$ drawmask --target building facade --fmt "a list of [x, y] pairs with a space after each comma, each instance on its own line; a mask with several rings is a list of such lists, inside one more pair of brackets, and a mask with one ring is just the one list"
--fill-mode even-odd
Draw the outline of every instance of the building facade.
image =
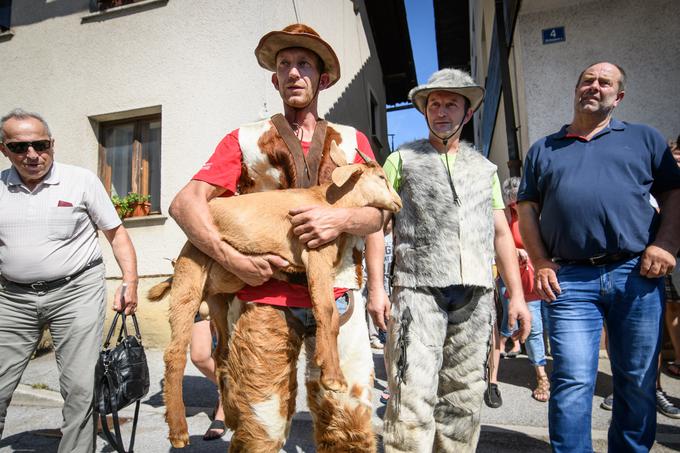
[[676, 0], [651, 0], [643, 2], [632, 0], [469, 0], [472, 76], [487, 87], [487, 98], [475, 124], [476, 142], [498, 166], [501, 180], [510, 175], [508, 166], [512, 124], [506, 109], [499, 47], [496, 5], [501, 3], [506, 34], [509, 87], [520, 161], [533, 142], [570, 122], [573, 109], [573, 93], [579, 73], [589, 64], [600, 61], [611, 61], [623, 67], [627, 73], [626, 96], [614, 114], [621, 120], [648, 124], [656, 128], [669, 139], [677, 137], [680, 132], [680, 109], [677, 105], [677, 88], [680, 84], [680, 35], [677, 31], [677, 19], [680, 7]]
[[[1, 0], [2, 13], [12, 21], [0, 31], [0, 55], [12, 71], [2, 71], [0, 87], [0, 114], [17, 107], [41, 113], [49, 123], [55, 139], [56, 160], [82, 166], [96, 172], [112, 195], [124, 196], [130, 191], [151, 196], [151, 215], [124, 220], [137, 249], [140, 276], [161, 276], [173, 272], [168, 258], [176, 257], [186, 237], [167, 215], [168, 206], [175, 195], [208, 158], [222, 137], [241, 124], [270, 116], [282, 109], [280, 99], [271, 82], [271, 74], [259, 67], [253, 53], [262, 34], [298, 21], [311, 25], [336, 49], [341, 65], [341, 80], [320, 95], [319, 113], [332, 121], [353, 125], [367, 134], [378, 157], [388, 153], [383, 77], [364, 1], [336, 0], [260, 0], [244, 2], [239, 0], [71, 0], [63, 3], [40, 0]], [[108, 277], [116, 278], [119, 272], [108, 247], [104, 247]], [[10, 162], [2, 158], [0, 168], [6, 168]]]

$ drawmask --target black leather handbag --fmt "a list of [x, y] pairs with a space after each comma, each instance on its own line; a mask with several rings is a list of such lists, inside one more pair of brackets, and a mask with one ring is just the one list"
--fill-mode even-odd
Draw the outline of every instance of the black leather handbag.
[[[134, 314], [130, 315], [133, 321], [136, 335], [129, 335], [126, 326], [126, 315], [122, 313], [117, 313], [113, 320], [95, 369], [95, 409], [99, 414], [103, 431], [110, 444], [119, 453], [133, 453], [135, 434], [141, 399], [148, 393], [150, 382], [146, 357], [142, 344], [138, 323]], [[133, 403], [136, 404], [129, 448], [126, 452], [123, 445], [118, 415], [118, 411]], [[122, 321], [115, 347], [109, 348], [110, 341], [114, 333], [119, 317]], [[106, 416], [111, 413], [115, 437], [110, 431]]]

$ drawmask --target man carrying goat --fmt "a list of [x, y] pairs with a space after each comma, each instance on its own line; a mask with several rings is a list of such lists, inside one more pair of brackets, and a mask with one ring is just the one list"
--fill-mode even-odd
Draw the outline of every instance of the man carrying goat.
[[[308, 360], [307, 385], [309, 405], [313, 415], [318, 451], [375, 451], [375, 441], [370, 422], [372, 373], [372, 360], [361, 298], [352, 296], [361, 285], [361, 249], [351, 248], [343, 255], [336, 275], [334, 294], [339, 313], [348, 312], [337, 339], [341, 366], [347, 385], [347, 392], [335, 392], [332, 405], [320, 383], [320, 372], [314, 362], [314, 320], [306, 281], [284, 282], [270, 278], [277, 269], [288, 266], [289, 262], [277, 255], [244, 255], [223, 241], [210, 213], [208, 202], [216, 197], [292, 188], [310, 187], [327, 182], [336, 166], [330, 156], [331, 142], [336, 142], [348, 162], [363, 162], [356, 152], [357, 148], [370, 157], [374, 156], [366, 137], [355, 129], [318, 119], [318, 92], [333, 85], [340, 77], [339, 62], [332, 48], [311, 28], [301, 23], [264, 35], [255, 51], [259, 65], [273, 72], [272, 83], [282, 98], [284, 114], [243, 126], [227, 135], [204, 166], [173, 200], [170, 213], [196, 247], [248, 285], [236, 293], [229, 312], [236, 315], [229, 339], [228, 365], [219, 375], [229, 388], [228, 407], [227, 421], [235, 431], [230, 445], [233, 451], [278, 452], [285, 442], [295, 406], [297, 356], [304, 341]], [[301, 206], [290, 211], [294, 234], [310, 249], [322, 247], [343, 233], [366, 237], [366, 252], [369, 271], [369, 293], [384, 298], [382, 283], [383, 214], [373, 207], [347, 208]], [[171, 436], [172, 445], [184, 442]]]

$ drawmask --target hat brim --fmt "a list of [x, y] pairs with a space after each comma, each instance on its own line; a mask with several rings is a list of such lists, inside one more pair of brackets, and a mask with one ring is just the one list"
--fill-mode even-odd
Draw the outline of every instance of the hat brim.
[[307, 49], [315, 53], [320, 57], [324, 64], [324, 72], [329, 74], [329, 86], [332, 86], [340, 77], [340, 67], [338, 59], [335, 53], [329, 44], [317, 36], [305, 33], [293, 33], [281, 31], [273, 31], [262, 37], [255, 51], [256, 58], [261, 67], [276, 73], [276, 57], [279, 51], [288, 48], [298, 47]]
[[454, 88], [441, 86], [441, 87], [431, 85], [426, 87], [417, 87], [411, 90], [409, 97], [417, 110], [424, 114], [426, 109], [428, 95], [434, 91], [445, 91], [459, 94], [470, 100], [470, 107], [473, 111], [477, 110], [483, 101], [485, 92], [483, 88], [478, 86], [460, 87]]

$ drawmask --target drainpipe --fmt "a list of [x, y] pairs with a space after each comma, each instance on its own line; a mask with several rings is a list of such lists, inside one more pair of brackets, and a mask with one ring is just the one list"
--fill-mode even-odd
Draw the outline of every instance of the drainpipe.
[[521, 161], [519, 155], [519, 147], [517, 137], [517, 128], [515, 119], [509, 66], [508, 61], [508, 48], [504, 9], [504, 0], [495, 0], [495, 13], [496, 33], [499, 40], [500, 66], [501, 72], [502, 86], [501, 90], [504, 102], [505, 122], [508, 147], [508, 164], [510, 176], [521, 176]]

